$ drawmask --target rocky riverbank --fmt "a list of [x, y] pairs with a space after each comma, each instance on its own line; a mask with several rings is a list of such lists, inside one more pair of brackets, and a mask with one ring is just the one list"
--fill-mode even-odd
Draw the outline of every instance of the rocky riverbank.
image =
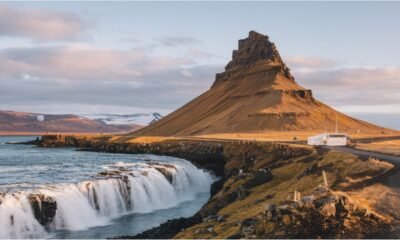
[[[212, 141], [178, 140], [150, 143], [118, 143], [110, 141], [108, 137], [93, 139], [71, 136], [53, 137], [48, 136], [36, 143], [43, 147], [71, 146], [84, 150], [119, 153], [147, 153], [180, 157], [188, 160], [200, 167], [214, 171], [222, 179], [212, 185], [210, 199], [197, 214], [190, 218], [173, 219], [157, 227], [134, 236], [121, 236], [121, 238], [317, 238], [336, 238], [393, 237], [390, 223], [391, 219], [381, 215], [364, 202], [354, 201], [346, 195], [346, 191], [357, 191], [366, 185], [370, 184], [372, 179], [388, 172], [393, 166], [375, 161], [358, 159], [354, 156], [337, 152], [323, 151], [303, 146], [273, 143]], [[321, 175], [325, 172], [327, 180], [323, 188], [319, 187], [324, 183]]]

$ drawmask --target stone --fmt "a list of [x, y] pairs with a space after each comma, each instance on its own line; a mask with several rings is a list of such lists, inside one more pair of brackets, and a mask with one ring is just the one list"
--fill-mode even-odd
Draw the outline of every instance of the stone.
[[271, 181], [273, 177], [271, 170], [267, 168], [262, 168], [252, 174], [248, 179], [245, 184], [247, 188], [251, 188], [265, 183]]
[[332, 217], [336, 215], [336, 208], [334, 203], [326, 203], [328, 204], [324, 204], [319, 210], [322, 215], [326, 217]]
[[212, 222], [217, 220], [218, 219], [218, 215], [211, 215], [207, 216], [207, 217], [203, 219], [203, 222]]
[[225, 218], [222, 216], [218, 216], [217, 221], [217, 222], [221, 222], [225, 221]]
[[55, 200], [52, 197], [46, 196], [42, 194], [31, 194], [27, 197], [32, 207], [33, 212], [35, 217], [41, 225], [46, 226], [53, 221], [54, 217], [55, 217], [57, 208], [57, 204]]
[[282, 216], [282, 220], [283, 224], [287, 226], [291, 224], [291, 219], [290, 215], [285, 214], [285, 215]]
[[308, 196], [304, 196], [301, 200], [301, 201], [303, 204], [302, 206], [306, 208], [309, 208], [314, 207], [314, 196], [312, 195]]
[[334, 195], [330, 195], [328, 196], [322, 197], [315, 200], [314, 201], [315, 206], [318, 208], [319, 208], [327, 204], [331, 204], [335, 205], [339, 200], [338, 196]]
[[329, 194], [329, 189], [328, 189], [324, 187], [320, 187], [316, 188], [313, 192], [313, 196], [314, 194], [315, 199], [323, 197]]
[[275, 210], [276, 206], [275, 205], [270, 203], [266, 203], [265, 206], [265, 211], [269, 212]]
[[245, 186], [241, 185], [240, 185], [237, 190], [236, 192], [237, 194], [237, 198], [238, 200], [242, 200], [246, 198], [249, 194], [249, 192], [247, 188]]
[[241, 228], [245, 228], [255, 225], [257, 223], [257, 219], [253, 217], [249, 218], [248, 218], [242, 221], [241, 224]]

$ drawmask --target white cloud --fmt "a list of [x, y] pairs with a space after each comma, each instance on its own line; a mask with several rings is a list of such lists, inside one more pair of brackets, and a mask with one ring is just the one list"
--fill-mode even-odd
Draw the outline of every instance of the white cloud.
[[[400, 94], [398, 90], [400, 87], [400, 67], [389, 67], [361, 66], [357, 67], [344, 65], [333, 62], [327, 62], [323, 59], [319, 60], [317, 58], [297, 57], [297, 64], [288, 65], [296, 79], [296, 81], [305, 87], [313, 90], [315, 96], [329, 104], [349, 112], [383, 112], [390, 113], [397, 109], [396, 104], [400, 102]], [[290, 57], [287, 59], [294, 59]]]
[[63, 40], [76, 37], [82, 33], [86, 29], [86, 24], [77, 16], [73, 14], [48, 10], [36, 9], [15, 9], [0, 5], [0, 36], [7, 37], [21, 37], [39, 40]]
[[165, 46], [170, 47], [178, 47], [187, 46], [199, 43], [200, 41], [192, 37], [180, 36], [165, 36], [157, 39], [159, 43]]
[[[215, 72], [221, 68], [208, 65], [202, 66], [198, 65], [195, 57], [186, 55], [173, 57], [147, 53], [147, 49], [119, 50], [97, 48], [89, 46], [76, 45], [29, 48], [13, 48], [0, 50], [0, 104], [0, 108], [16, 109], [23, 105], [32, 107], [32, 112], [41, 110], [40, 106], [47, 106], [50, 111], [58, 111], [52, 107], [62, 108], [72, 113], [74, 109], [67, 109], [67, 106], [83, 104], [97, 106], [123, 107], [133, 107], [155, 109], [171, 109], [176, 108], [207, 89], [214, 79]], [[49, 105], [50, 101], [54, 105]]]
[[176, 57], [148, 55], [145, 49], [137, 49], [125, 51], [109, 49], [94, 48], [94, 47], [82, 45], [67, 45], [69, 46], [53, 47], [21, 48], [13, 48], [0, 50], [0, 76], [7, 77], [12, 77], [21, 76], [21, 74], [43, 78], [60, 78], [67, 79], [71, 81], [88, 80], [105, 80], [110, 81], [129, 80], [133, 80], [150, 72], [155, 72], [183, 65], [196, 63], [191, 58], [185, 57]]
[[194, 75], [187, 69], [183, 69], [182, 71], [181, 69], [181, 74], [186, 77], [191, 77]]
[[326, 59], [317, 57], [303, 56], [289, 56], [284, 58], [285, 63], [291, 68], [294, 68], [298, 70], [305, 70], [322, 69], [331, 68], [336, 66], [339, 64], [335, 61], [330, 59]]

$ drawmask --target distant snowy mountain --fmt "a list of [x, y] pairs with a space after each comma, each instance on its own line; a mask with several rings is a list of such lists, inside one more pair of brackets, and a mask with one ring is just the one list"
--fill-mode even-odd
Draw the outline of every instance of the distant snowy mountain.
[[[107, 124], [103, 121], [72, 114], [49, 114], [33, 113], [9, 111], [0, 111], [0, 135], [5, 133], [10, 134], [25, 133], [23, 134], [52, 132], [67, 133], [76, 133], [80, 132], [91, 133], [108, 133], [131, 132], [143, 127], [143, 125], [133, 123], [127, 124]], [[151, 117], [150, 121], [154, 119]]]
[[148, 113], [126, 114], [95, 114], [83, 115], [82, 117], [88, 118], [94, 120], [102, 122], [108, 125], [125, 125], [134, 124], [144, 126], [146, 126], [152, 123], [161, 119], [162, 115], [156, 112], [152, 113]]

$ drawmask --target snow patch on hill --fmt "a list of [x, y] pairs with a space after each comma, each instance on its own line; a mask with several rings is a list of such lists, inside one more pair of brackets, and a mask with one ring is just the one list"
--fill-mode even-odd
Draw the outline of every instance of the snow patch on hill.
[[145, 126], [150, 124], [161, 119], [162, 115], [156, 112], [152, 112], [154, 113], [147, 113], [125, 114], [94, 114], [84, 115], [83, 117], [91, 119], [98, 121], [100, 121], [108, 125], [111, 124], [116, 125], [135, 124]]

